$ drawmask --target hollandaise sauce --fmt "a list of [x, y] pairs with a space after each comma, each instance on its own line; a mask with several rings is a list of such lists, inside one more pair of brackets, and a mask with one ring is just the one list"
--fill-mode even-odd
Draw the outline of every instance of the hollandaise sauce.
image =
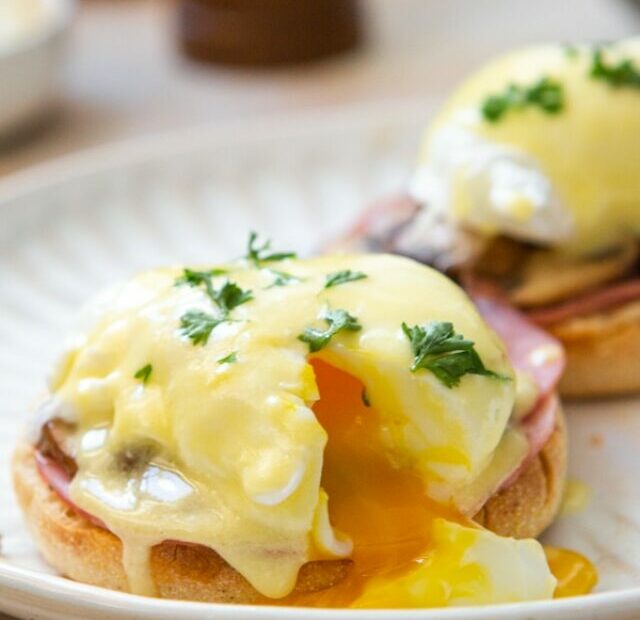
[[[69, 490], [72, 503], [101, 522], [123, 541], [123, 562], [133, 593], [155, 595], [149, 559], [151, 547], [167, 540], [210, 547], [247, 580], [266, 602], [314, 606], [413, 607], [490, 603], [551, 598], [557, 584], [538, 541], [505, 539], [473, 524], [468, 517], [521, 461], [528, 448], [512, 416], [516, 399], [514, 375], [503, 346], [459, 288], [437, 272], [404, 258], [385, 256], [342, 256], [300, 261], [251, 246], [246, 259], [208, 269], [169, 268], [147, 272], [101, 296], [87, 311], [86, 326], [74, 337], [51, 382], [52, 397], [40, 411], [39, 422], [56, 417], [74, 425], [73, 454], [78, 468]], [[300, 567], [317, 560], [349, 562], [349, 569], [341, 583], [312, 594], [295, 590]], [[565, 589], [577, 588], [578, 561], [566, 563], [558, 550], [552, 558]]]
[[486, 235], [504, 234], [528, 241], [538, 242], [580, 255], [594, 255], [618, 246], [640, 233], [640, 150], [637, 145], [640, 129], [640, 36], [602, 47], [585, 45], [569, 49], [561, 44], [530, 47], [493, 60], [465, 81], [455, 92], [428, 131], [414, 185], [414, 193], [432, 207], [449, 212], [454, 218]]

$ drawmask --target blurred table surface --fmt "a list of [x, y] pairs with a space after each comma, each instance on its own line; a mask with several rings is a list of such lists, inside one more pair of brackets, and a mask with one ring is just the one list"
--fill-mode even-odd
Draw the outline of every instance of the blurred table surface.
[[58, 112], [46, 126], [0, 148], [0, 176], [81, 149], [158, 132], [207, 123], [219, 123], [326, 106], [420, 98], [435, 104], [469, 71], [488, 58], [512, 47], [543, 41], [609, 40], [640, 32], [640, 9], [632, 0], [380, 0], [364, 0], [368, 34], [367, 44], [357, 53], [330, 61], [289, 69], [253, 71], [198, 65], [183, 58], [176, 49], [174, 3], [169, 0], [79, 0], [79, 13], [69, 43], [67, 63], [60, 88]]
[[263, 71], [236, 70], [196, 64], [179, 55], [175, 33], [175, 3], [169, 0], [78, 0], [79, 11], [68, 48], [68, 57], [60, 89], [58, 112], [44, 127], [0, 148], [0, 176], [72, 151], [147, 134], [206, 123], [220, 123], [317, 107], [422, 97], [434, 103], [442, 99], [461, 77], [486, 59], [511, 47], [542, 41], [610, 40], [640, 31], [640, 10], [633, 0], [371, 0], [363, 0], [368, 33], [368, 43], [356, 54], [297, 68]]

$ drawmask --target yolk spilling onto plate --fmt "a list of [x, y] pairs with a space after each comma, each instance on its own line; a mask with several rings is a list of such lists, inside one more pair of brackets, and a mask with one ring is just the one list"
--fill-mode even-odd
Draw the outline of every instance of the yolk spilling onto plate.
[[568, 550], [549, 546], [545, 546], [545, 553], [551, 570], [558, 581], [554, 596], [556, 598], [561, 598], [581, 595], [589, 593], [595, 586], [598, 580], [596, 568], [585, 557], [578, 553]]
[[[431, 525], [435, 519], [442, 518], [470, 527], [472, 521], [451, 508], [437, 504], [425, 495], [422, 481], [413, 472], [394, 467], [386, 455], [379, 439], [379, 421], [375, 409], [367, 405], [361, 382], [350, 375], [316, 359], [312, 361], [321, 397], [314, 407], [316, 416], [329, 435], [321, 484], [328, 494], [331, 521], [335, 528], [347, 535], [353, 542], [352, 567], [347, 577], [334, 587], [311, 594], [288, 596], [281, 604], [321, 607], [343, 607], [355, 605], [367, 582], [373, 578], [393, 581], [417, 566], [429, 554]], [[547, 553], [552, 570], [560, 582], [555, 596], [570, 596], [588, 592], [595, 584], [595, 571], [586, 559], [575, 553], [549, 547]], [[399, 589], [397, 600], [389, 600], [387, 591], [385, 602], [390, 607], [403, 607], [403, 592]], [[459, 576], [470, 580], [477, 579], [478, 575]]]

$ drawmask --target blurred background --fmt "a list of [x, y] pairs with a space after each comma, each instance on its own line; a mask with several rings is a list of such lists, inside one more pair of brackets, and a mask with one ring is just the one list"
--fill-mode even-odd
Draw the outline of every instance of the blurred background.
[[306, 109], [422, 98], [426, 106], [435, 107], [464, 74], [491, 56], [515, 46], [544, 41], [611, 40], [640, 31], [640, 3], [629, 0], [322, 0], [0, 0], [0, 177], [60, 155], [114, 141], [203, 124], [223, 124]]

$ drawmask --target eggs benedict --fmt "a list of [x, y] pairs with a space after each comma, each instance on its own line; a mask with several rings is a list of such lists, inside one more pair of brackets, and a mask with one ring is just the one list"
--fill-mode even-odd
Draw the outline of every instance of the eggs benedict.
[[453, 95], [427, 131], [416, 171], [405, 196], [378, 207], [362, 220], [351, 237], [361, 239], [356, 245], [414, 256], [458, 278], [473, 296], [474, 286], [492, 284], [496, 291], [559, 339], [567, 351], [567, 369], [560, 384], [560, 392], [571, 397], [614, 394], [640, 390], [640, 373], [635, 362], [640, 346], [640, 281], [637, 276], [640, 212], [640, 37], [604, 46], [545, 45], [517, 51], [492, 62], [468, 79]]
[[[49, 396], [38, 409], [29, 436], [18, 448], [14, 461], [14, 489], [41, 550], [49, 563], [71, 579], [144, 595], [207, 601], [335, 607], [423, 607], [542, 599], [586, 591], [594, 584], [594, 571], [583, 557], [556, 549], [548, 558], [535, 538], [555, 517], [565, 476], [566, 447], [563, 421], [553, 389], [562, 365], [562, 352], [548, 336], [529, 329], [527, 344], [504, 344], [486, 324], [462, 290], [438, 272], [409, 259], [385, 255], [357, 255], [299, 260], [290, 253], [274, 253], [252, 235], [245, 258], [213, 267], [156, 269], [139, 275], [99, 296], [84, 312], [83, 327], [71, 339], [52, 376]], [[534, 352], [555, 348], [554, 362], [536, 366]], [[506, 307], [503, 326], [521, 331]], [[520, 357], [518, 371], [509, 360]]]

